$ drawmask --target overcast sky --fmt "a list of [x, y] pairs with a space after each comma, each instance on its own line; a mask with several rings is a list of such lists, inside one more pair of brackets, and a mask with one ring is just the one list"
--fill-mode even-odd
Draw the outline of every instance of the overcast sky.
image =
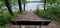
[[28, 1], [41, 1], [39, 0], [25, 0]]

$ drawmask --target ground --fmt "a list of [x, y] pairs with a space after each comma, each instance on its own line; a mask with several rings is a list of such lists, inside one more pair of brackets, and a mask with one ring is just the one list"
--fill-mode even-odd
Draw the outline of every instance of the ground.
[[[18, 15], [16, 18], [16, 20], [29, 20], [27, 21], [32, 20], [46, 20], [41, 18], [42, 17], [39, 17], [32, 12], [30, 11], [29, 11], [24, 15]], [[48, 26], [41, 26], [41, 28], [60, 28], [60, 25], [59, 27], [56, 23], [55, 24], [53, 20]], [[22, 25], [22, 28], [39, 28], [38, 24], [37, 26], [35, 25], [31, 26], [33, 25], [27, 26], [29, 25]], [[11, 25], [11, 28], [19, 28], [19, 26], [17, 25]]]

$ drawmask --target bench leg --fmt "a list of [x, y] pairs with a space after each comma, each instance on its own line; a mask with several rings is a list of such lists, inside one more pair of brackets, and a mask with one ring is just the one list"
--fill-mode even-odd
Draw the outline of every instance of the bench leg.
[[21, 28], [21, 25], [18, 26]]
[[41, 28], [41, 25], [39, 25], [39, 28]]
[[36, 28], [37, 28], [36, 24], [35, 27]]

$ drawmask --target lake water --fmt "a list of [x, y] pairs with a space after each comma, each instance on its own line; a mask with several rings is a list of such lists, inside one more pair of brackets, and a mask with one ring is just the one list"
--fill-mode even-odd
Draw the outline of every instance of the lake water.
[[[25, 5], [25, 8], [27, 11], [30, 11], [31, 8], [32, 10], [36, 10], [38, 6], [39, 7], [39, 9], [44, 9], [44, 3], [28, 3]], [[14, 10], [13, 11], [15, 11], [15, 10], [17, 11], [16, 8], [19, 8], [19, 6], [15, 6], [15, 7], [13, 7]], [[24, 9], [24, 5], [22, 4], [22, 9]], [[17, 7], [15, 8], [15, 7]]]

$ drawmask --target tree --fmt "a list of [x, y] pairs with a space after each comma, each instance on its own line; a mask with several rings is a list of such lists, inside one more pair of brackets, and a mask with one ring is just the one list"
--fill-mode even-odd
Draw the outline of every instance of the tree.
[[44, 10], [45, 12], [46, 1], [47, 0], [41, 0], [44, 4]]
[[44, 10], [45, 12], [46, 1], [47, 0], [44, 0]]
[[18, 0], [19, 7], [20, 13], [22, 12], [21, 1], [22, 0]]
[[25, 12], [25, 8], [26, 0], [22, 0], [22, 1], [24, 5], [24, 10]]
[[6, 8], [7, 6], [9, 12], [13, 17], [14, 15], [12, 11], [12, 8], [9, 0], [5, 0]]

